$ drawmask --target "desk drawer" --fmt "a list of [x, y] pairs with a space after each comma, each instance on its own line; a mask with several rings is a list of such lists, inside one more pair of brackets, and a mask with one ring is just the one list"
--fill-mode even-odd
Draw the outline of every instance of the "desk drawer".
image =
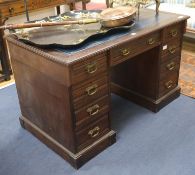
[[24, 7], [24, 3], [22, 2], [18, 2], [20, 3], [10, 3], [7, 5], [1, 7], [3, 8], [0, 8], [1, 16], [4, 17], [14, 16], [18, 15], [22, 13], [24, 13], [25, 9]]
[[160, 70], [160, 79], [162, 79], [170, 74], [174, 73], [175, 71], [177, 72], [179, 71], [180, 63], [180, 57], [176, 57], [172, 59], [167, 61], [161, 65]]
[[128, 42], [124, 44], [122, 44], [112, 49], [111, 49], [110, 53], [111, 59], [111, 65], [115, 65], [124, 61], [125, 60], [130, 58], [141, 53], [158, 45], [160, 41], [160, 33], [158, 32], [159, 33], [155, 33], [148, 35], [147, 35], [144, 37], [142, 37], [133, 41]]
[[[0, 8], [1, 16], [5, 17], [16, 16], [25, 12], [24, 2], [22, 1], [18, 1], [20, 2], [10, 3], [12, 2], [5, 4], [7, 5], [2, 6], [1, 10]], [[40, 9], [41, 8], [52, 7], [56, 6], [60, 4], [65, 4], [66, 2], [66, 0], [31, 0], [27, 1], [28, 5], [28, 9], [29, 11], [34, 10]]]
[[52, 6], [56, 6], [62, 4], [66, 4], [67, 1], [65, 0], [33, 0], [29, 1], [29, 10], [34, 10], [38, 8], [44, 8]]
[[104, 96], [108, 94], [109, 89], [108, 84], [108, 78], [107, 73], [104, 73], [99, 76], [99, 78], [95, 76], [95, 79], [91, 79], [81, 84], [80, 84], [73, 86], [72, 90], [73, 92], [73, 97], [74, 109], [77, 110], [83, 106], [84, 106], [99, 98]]
[[109, 97], [107, 96], [105, 96], [84, 107], [75, 112], [75, 118], [76, 116], [75, 122], [76, 120], [76, 126], [77, 128], [84, 124], [88, 123], [95, 119], [96, 119], [109, 111]]
[[91, 144], [102, 136], [109, 132], [110, 131], [109, 126], [109, 122], [108, 115], [105, 115], [99, 120], [95, 122], [86, 128], [76, 133], [77, 148], [77, 151], [79, 151]]
[[85, 60], [80, 62], [73, 65], [71, 71], [72, 84], [77, 84], [75, 83], [82, 82], [84, 80], [89, 79], [96, 76], [99, 76], [100, 73], [105, 72], [106, 72], [107, 68], [107, 56], [106, 52], [101, 54], [100, 54], [89, 58]]
[[178, 38], [182, 38], [180, 37], [184, 34], [182, 33], [183, 27], [182, 23], [180, 23], [178, 24], [172, 25], [167, 27], [167, 28], [164, 29], [163, 34], [164, 38], [164, 42], [170, 41], [170, 40]]
[[181, 55], [181, 42], [179, 38], [179, 40], [177, 39], [175, 40], [173, 40], [169, 42], [168, 43], [163, 45], [162, 47], [161, 62], [164, 62], [171, 59], [175, 57], [177, 57]]
[[171, 74], [167, 76], [162, 80], [160, 82], [159, 91], [159, 95], [160, 97], [167, 93], [173, 89], [178, 85], [178, 77], [179, 73], [176, 71]]

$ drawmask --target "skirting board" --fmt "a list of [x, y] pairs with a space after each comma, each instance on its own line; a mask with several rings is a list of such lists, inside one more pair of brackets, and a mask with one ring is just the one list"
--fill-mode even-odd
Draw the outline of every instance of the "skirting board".
[[92, 144], [79, 152], [75, 154], [71, 152], [70, 151], [55, 140], [46, 133], [40, 129], [30, 121], [28, 119], [23, 116], [20, 117], [20, 122], [22, 127], [27, 130], [40, 140], [50, 148], [58, 154], [63, 158], [69, 162], [74, 168], [78, 169], [93, 157], [95, 156], [109, 146], [116, 142], [116, 133], [112, 130], [108, 133], [103, 136]]
[[130, 100], [135, 103], [144, 107], [154, 112], [157, 112], [165, 106], [175, 99], [180, 96], [180, 87], [177, 87], [175, 88], [165, 95], [157, 100], [156, 100], [149, 98], [137, 93], [125, 88], [118, 85], [114, 83], [112, 83], [111, 86], [111, 91], [116, 94], [120, 96]]

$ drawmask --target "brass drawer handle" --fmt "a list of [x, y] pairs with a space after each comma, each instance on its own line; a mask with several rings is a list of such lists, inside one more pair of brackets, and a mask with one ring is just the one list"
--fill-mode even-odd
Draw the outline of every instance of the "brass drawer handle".
[[98, 88], [97, 84], [95, 84], [91, 86], [86, 88], [86, 91], [89, 96], [94, 95], [97, 91], [97, 86]]
[[170, 35], [173, 37], [177, 36], [177, 30], [176, 29], [172, 29], [170, 32]]
[[167, 82], [166, 81], [165, 86], [168, 90], [169, 89], [173, 86], [173, 81], [171, 80]]
[[100, 131], [100, 127], [98, 126], [96, 126], [96, 127], [89, 131], [88, 134], [90, 137], [94, 138], [98, 136]]
[[97, 70], [97, 63], [95, 62], [88, 64], [86, 67], [87, 72], [91, 74], [96, 72]]
[[151, 39], [147, 39], [149, 40], [147, 41], [149, 45], [151, 45], [155, 43], [155, 39], [153, 38], [149, 38]]
[[166, 68], [170, 71], [174, 70], [175, 68], [175, 62], [173, 60], [172, 62], [166, 65]]
[[122, 49], [120, 50], [122, 55], [125, 56], [129, 55], [130, 54], [130, 50], [126, 49]]
[[176, 48], [177, 47], [173, 46], [168, 49], [171, 54], [174, 54], [176, 52]]
[[90, 116], [94, 116], [94, 115], [98, 114], [100, 109], [98, 108], [100, 108], [98, 104], [97, 104], [93, 106], [88, 108], [87, 111], [88, 112]]
[[14, 8], [12, 7], [10, 8], [9, 9], [9, 14], [12, 15], [14, 14]]

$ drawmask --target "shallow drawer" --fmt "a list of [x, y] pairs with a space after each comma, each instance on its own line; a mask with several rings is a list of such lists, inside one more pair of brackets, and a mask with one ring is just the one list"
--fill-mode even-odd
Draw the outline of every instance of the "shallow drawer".
[[75, 112], [76, 124], [76, 128], [82, 127], [82, 125], [90, 122], [104, 114], [109, 111], [109, 96], [105, 96], [101, 98], [100, 98], [92, 103], [91, 103], [84, 107], [76, 111]]
[[108, 94], [109, 89], [108, 84], [108, 77], [107, 73], [104, 73], [99, 76], [100, 77], [95, 77], [95, 79], [91, 79], [80, 84], [73, 86], [72, 91], [73, 99], [74, 109], [77, 110], [83, 106], [84, 106], [90, 103], [95, 100], [96, 100], [100, 97], [102, 97]]
[[[8, 6], [8, 2], [5, 6], [1, 6], [1, 10], [0, 8], [1, 14], [3, 17], [14, 16], [21, 14], [25, 12], [24, 2], [22, 1], [20, 2], [12, 3], [10, 2]], [[67, 2], [64, 0], [30, 0], [26, 2], [29, 4], [28, 5], [28, 9], [29, 11], [38, 9], [52, 6], [56, 6], [61, 4], [65, 4]]]
[[6, 17], [13, 16], [23, 13], [25, 10], [23, 2], [19, 3], [12, 3], [11, 5], [11, 3], [8, 5], [2, 6], [0, 10], [1, 14], [1, 16]]
[[178, 85], [178, 75], [179, 75], [178, 71], [177, 71], [173, 72], [174, 73], [168, 75], [167, 77], [160, 81], [159, 91], [159, 95], [160, 97], [164, 95], [173, 89]]
[[173, 40], [163, 45], [162, 47], [161, 62], [164, 62], [173, 58], [181, 55], [181, 43], [180, 39], [176, 40], [178, 39], [174, 40]]
[[72, 67], [71, 72], [72, 83], [75, 84], [84, 80], [89, 79], [95, 76], [99, 76], [99, 74], [107, 70], [107, 57], [106, 53], [102, 53], [102, 54], [97, 55], [84, 60], [74, 64]]
[[169, 73], [170, 74], [176, 71], [177, 72], [179, 71], [180, 63], [180, 57], [176, 57], [172, 59], [167, 61], [161, 65], [160, 70], [160, 78], [163, 79], [166, 75], [167, 77]]
[[51, 6], [55, 6], [56, 4], [56, 6], [62, 4], [66, 4], [66, 1], [64, 0], [33, 0], [29, 1], [29, 9], [31, 10], [39, 8], [47, 7]]
[[176, 38], [181, 38], [183, 34], [182, 31], [183, 27], [182, 23], [178, 23], [180, 24], [175, 24], [167, 27], [167, 28], [164, 29], [163, 34], [164, 42], [166, 42]]
[[160, 32], [158, 32], [156, 33], [150, 34], [132, 41], [122, 44], [112, 49], [111, 49], [110, 53], [111, 59], [111, 65], [115, 65], [123, 61], [141, 53], [158, 45], [160, 41]]
[[86, 128], [76, 133], [77, 149], [78, 147], [77, 151], [79, 151], [87, 146], [91, 144], [102, 136], [110, 131], [108, 115], [105, 115], [99, 120], [90, 125]]

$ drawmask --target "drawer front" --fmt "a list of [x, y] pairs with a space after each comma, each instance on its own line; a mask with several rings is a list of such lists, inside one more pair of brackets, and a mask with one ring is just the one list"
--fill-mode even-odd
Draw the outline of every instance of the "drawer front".
[[162, 50], [162, 56], [167, 55], [174, 55], [177, 51], [181, 51], [181, 42], [180, 38], [173, 40], [168, 42], [164, 44], [163, 43]]
[[81, 62], [77, 63], [72, 66], [71, 73], [72, 84], [77, 84], [75, 83], [82, 82], [84, 80], [89, 79], [95, 76], [99, 76], [99, 74], [106, 71], [107, 69], [107, 57], [106, 53], [102, 53], [102, 54], [97, 55], [89, 58]]
[[171, 73], [177, 72], [179, 71], [180, 63], [180, 57], [176, 57], [174, 58], [169, 60], [162, 64], [160, 68], [160, 79], [165, 79], [163, 78], [169, 75], [167, 74], [173, 74]]
[[74, 109], [77, 110], [83, 106], [84, 106], [101, 97], [107, 95], [109, 91], [108, 82], [108, 77], [107, 73], [106, 73], [99, 75], [99, 78], [93, 79], [91, 79], [81, 84], [80, 84], [73, 86], [72, 91], [73, 99]]
[[[13, 3], [7, 3], [6, 5], [2, 6], [1, 10], [0, 8], [1, 16], [6, 17], [12, 16], [16, 16], [25, 12], [25, 9], [23, 1], [19, 2]], [[28, 9], [29, 11], [33, 10], [37, 10], [37, 9], [55, 6], [62, 4], [64, 4], [67, 2], [64, 0], [31, 0], [27, 1], [28, 3]]]
[[105, 115], [99, 120], [95, 122], [86, 128], [76, 133], [77, 149], [77, 151], [79, 151], [91, 144], [102, 136], [109, 132], [110, 130], [109, 126], [109, 122], [108, 115]]
[[172, 50], [175, 50], [171, 52], [167, 50], [168, 51], [164, 51], [161, 57], [161, 63], [163, 63], [172, 59], [176, 57], [181, 57], [181, 47], [177, 47]]
[[39, 8], [43, 8], [57, 5], [65, 4], [67, 2], [64, 0], [33, 0], [29, 1], [29, 9], [32, 10]]
[[111, 65], [115, 65], [124, 61], [125, 60], [130, 58], [134, 56], [147, 50], [156, 46], [160, 43], [160, 32], [156, 33], [155, 33], [148, 35], [144, 36], [146, 37], [142, 37], [139, 39], [134, 40], [136, 41], [131, 41], [124, 44], [118, 46], [112, 49], [111, 49], [110, 53], [111, 59]]
[[15, 16], [19, 14], [24, 13], [25, 9], [23, 2], [19, 2], [21, 3], [12, 3], [11, 5], [11, 3], [7, 5], [3, 6], [2, 7], [0, 10], [2, 18], [3, 17]]
[[106, 96], [104, 97], [103, 97], [86, 106], [82, 108], [77, 111], [75, 111], [76, 124], [76, 128], [82, 127], [83, 125], [88, 123], [96, 119], [109, 111], [109, 98], [110, 97]]
[[164, 44], [163, 44], [162, 48], [161, 57], [161, 61], [162, 63], [167, 61], [176, 57], [180, 57], [181, 53], [181, 46], [182, 44], [180, 38], [178, 38], [173, 40], [172, 40]]
[[182, 31], [183, 27], [182, 23], [178, 24], [177, 24], [169, 26], [166, 28], [164, 30], [163, 34], [164, 38], [164, 42], [170, 41], [170, 40], [178, 38], [181, 38], [183, 34]]
[[160, 81], [159, 94], [160, 97], [164, 95], [173, 89], [178, 85], [178, 77], [179, 73], [175, 71], [175, 72], [171, 74], [164, 79]]

